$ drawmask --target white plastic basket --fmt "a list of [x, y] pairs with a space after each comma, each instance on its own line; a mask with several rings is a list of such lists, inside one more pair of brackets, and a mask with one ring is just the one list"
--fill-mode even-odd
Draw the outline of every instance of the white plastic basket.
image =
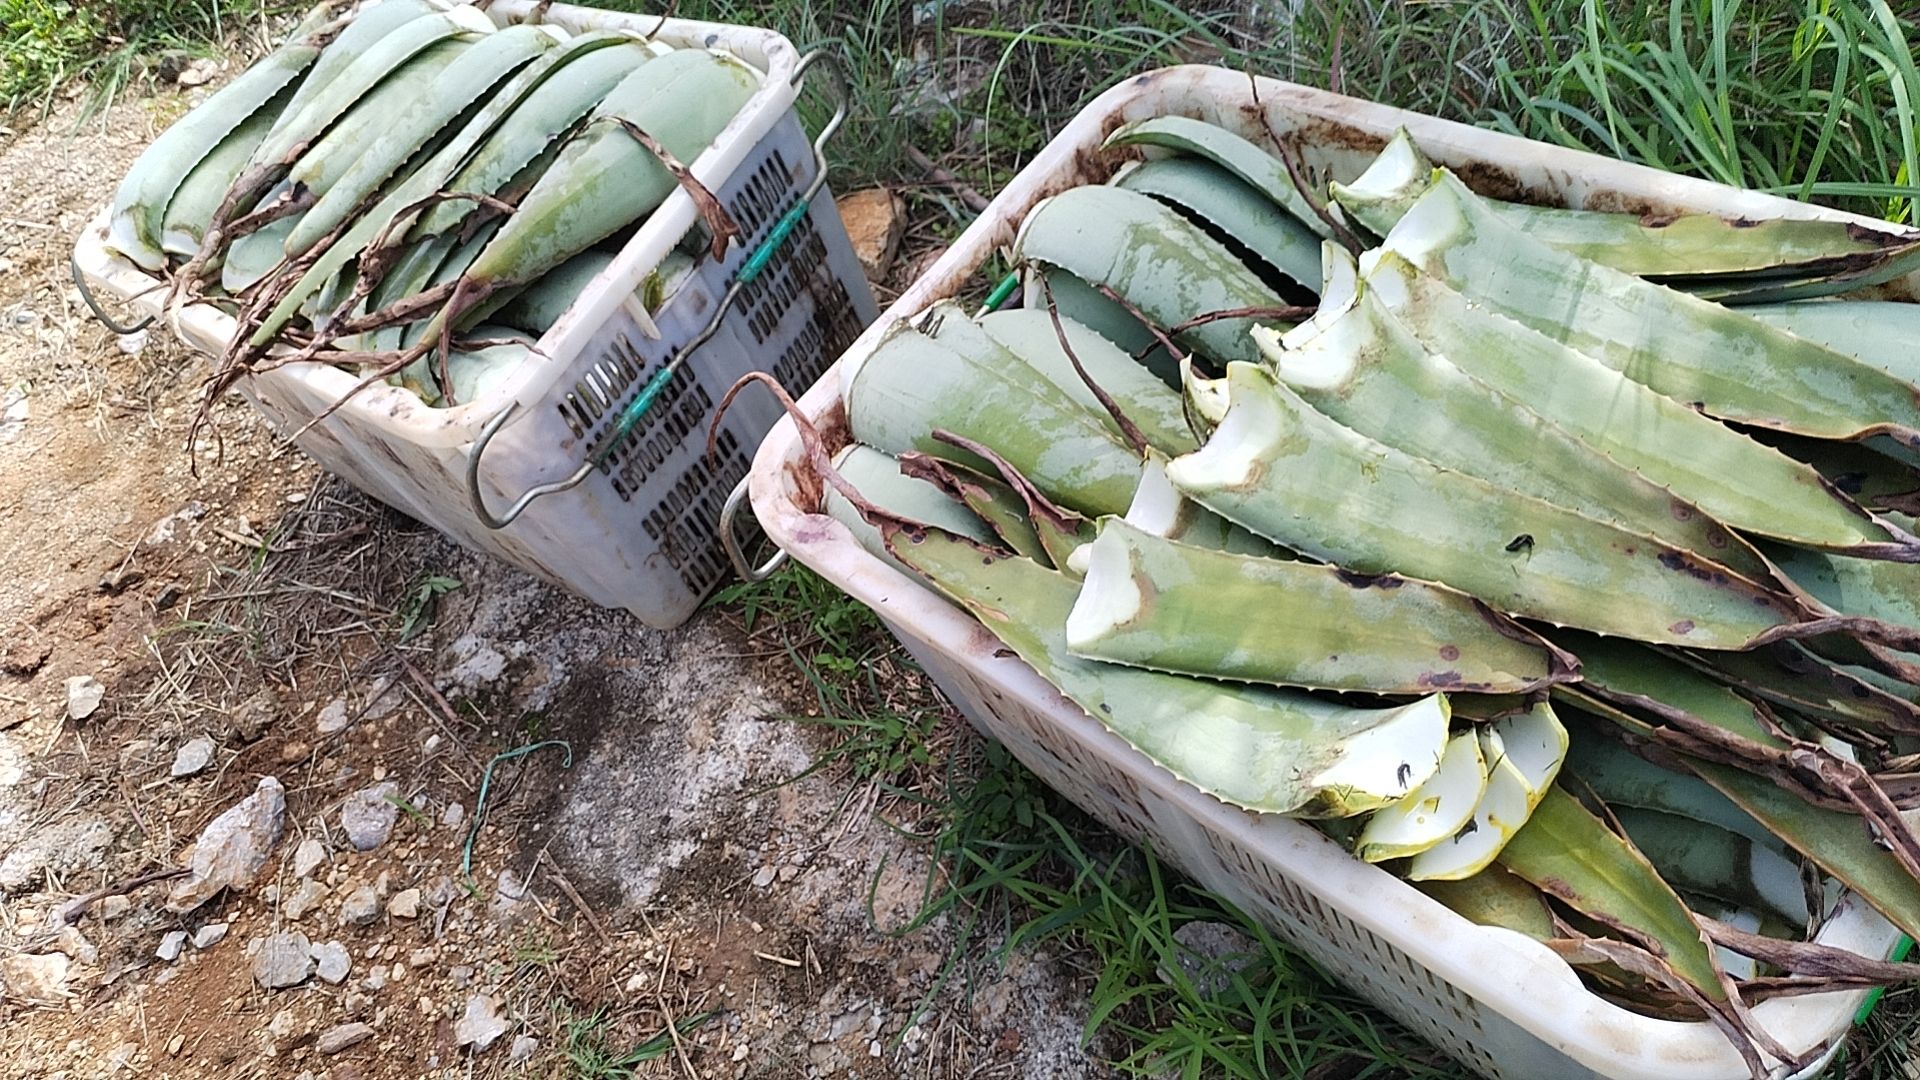
[[[536, 485], [560, 483], [579, 470], [649, 381], [707, 326], [740, 269], [817, 177], [816, 156], [795, 111], [802, 61], [786, 38], [767, 30], [554, 5], [540, 18], [568, 30], [634, 30], [675, 46], [723, 49], [765, 73], [765, 83], [690, 169], [720, 199], [743, 230], [721, 261], [702, 253], [693, 274], [651, 319], [635, 296], [644, 279], [699, 223], [693, 199], [677, 189], [538, 343], [537, 354], [494, 394], [447, 409], [429, 408], [413, 393], [383, 384], [366, 389], [297, 439], [304, 451], [363, 490], [472, 548], [491, 553], [607, 606], [625, 608], [647, 623], [668, 628], [685, 620], [728, 570], [713, 527], [723, 501], [746, 471], [752, 451], [779, 411], [764, 395], [746, 395], [726, 414], [712, 458], [705, 454], [708, 420], [732, 381], [750, 369], [767, 370], [789, 385], [808, 385], [875, 315], [875, 304], [829, 191], [818, 188], [809, 210], [727, 312], [714, 336], [690, 356], [603, 465], [577, 486], [536, 500], [511, 525], [491, 529], [481, 515], [499, 515]], [[300, 363], [247, 376], [239, 387], [282, 432], [298, 432], [354, 387], [358, 377], [328, 365]], [[74, 267], [88, 284], [158, 314], [163, 292], [156, 279], [105, 248], [105, 212], [77, 240]], [[187, 308], [175, 329], [190, 345], [217, 356], [235, 333], [235, 320], [209, 305]], [[524, 19], [537, 7], [527, 0], [499, 0], [487, 12], [498, 23]], [[482, 509], [469, 492], [468, 466], [477, 437], [508, 408], [471, 477]]]
[[[1171, 776], [1069, 702], [969, 616], [911, 578], [866, 553], [839, 523], [818, 513], [821, 492], [791, 421], [782, 420], [762, 443], [749, 478], [752, 508], [779, 547], [876, 611], [955, 704], [1049, 784], [1106, 823], [1156, 851], [1266, 924], [1384, 1010], [1479, 1074], [1509, 1080], [1603, 1077], [1648, 1080], [1738, 1080], [1749, 1073], [1728, 1040], [1708, 1024], [1655, 1020], [1622, 1009], [1585, 990], [1569, 966], [1536, 941], [1507, 930], [1474, 926], [1389, 873], [1353, 858], [1306, 824], [1230, 808]], [[1306, 163], [1350, 180], [1397, 127], [1407, 126], [1422, 149], [1484, 192], [1566, 205], [1639, 211], [1707, 210], [1733, 214], [1840, 217], [1833, 212], [1553, 147], [1277, 81], [1260, 79], [1258, 99], [1276, 132], [1301, 144]], [[848, 439], [837, 374], [877, 345], [889, 325], [961, 290], [1040, 198], [1072, 186], [1105, 180], [1115, 162], [1097, 150], [1104, 136], [1128, 120], [1177, 113], [1218, 123], [1256, 140], [1265, 138], [1247, 76], [1215, 68], [1178, 66], [1133, 78], [1098, 98], [1001, 192], [984, 214], [798, 404], [836, 449]], [[1864, 993], [1844, 992], [1769, 1001], [1754, 1009], [1760, 1023], [1796, 1055], [1828, 1049], [1807, 1072], [1823, 1066], [1848, 1031]], [[1820, 942], [1876, 957], [1886, 957], [1900, 935], [1858, 899], [1848, 898], [1820, 932]]]

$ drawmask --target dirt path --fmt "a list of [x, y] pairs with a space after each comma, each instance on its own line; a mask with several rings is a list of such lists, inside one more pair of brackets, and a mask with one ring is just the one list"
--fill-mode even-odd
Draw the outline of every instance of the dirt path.
[[[461, 550], [333, 480], [279, 441], [237, 397], [215, 409], [226, 452], [182, 450], [203, 367], [160, 331], [120, 341], [87, 318], [66, 276], [69, 241], [180, 99], [172, 94], [127, 102], [76, 130], [67, 115], [0, 142], [0, 983], [0, 1077], [239, 1077], [594, 1076], [594, 1048], [614, 1057], [681, 1019], [685, 1035], [657, 1044], [639, 1076], [1104, 1076], [1078, 1044], [1086, 989], [1068, 965], [1029, 953], [970, 987], [952, 986], [898, 1039], [945, 962], [952, 938], [944, 922], [894, 938], [916, 909], [927, 869], [923, 849], [873, 819], [874, 799], [829, 771], [788, 785], [823, 748], [817, 730], [778, 719], [808, 706], [778, 651], [711, 611], [676, 633], [658, 633]], [[63, 904], [181, 862], [209, 821], [276, 783], [285, 807], [258, 881], [186, 912], [167, 910], [171, 880], [92, 901], [67, 924]], [[461, 863], [489, 759], [511, 746], [554, 744], [497, 765], [467, 875]], [[69, 680], [92, 678], [104, 692], [96, 712], [68, 721]], [[461, 1045], [498, 1012], [493, 1041], [479, 1054]], [[459, 585], [424, 603], [429, 576]]]

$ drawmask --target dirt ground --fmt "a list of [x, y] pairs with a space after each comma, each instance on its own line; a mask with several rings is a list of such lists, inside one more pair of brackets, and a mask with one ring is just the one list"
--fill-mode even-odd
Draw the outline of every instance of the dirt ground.
[[[160, 329], [120, 340], [89, 319], [67, 277], [70, 242], [142, 146], [183, 104], [173, 93], [123, 102], [77, 128], [71, 109], [0, 141], [0, 982], [0, 1078], [593, 1076], [588, 1050], [623, 1051], [681, 1022], [641, 1077], [1104, 1076], [1080, 1042], [1087, 988], [1068, 960], [1026, 952], [970, 984], [951, 983], [909, 1028], [953, 941], [945, 923], [894, 937], [915, 912], [928, 868], [922, 848], [875, 818], [876, 796], [830, 771], [790, 783], [826, 745], [817, 729], [782, 719], [811, 704], [779, 650], [711, 610], [677, 632], [657, 632], [462, 550], [324, 474], [233, 397], [214, 411], [225, 447], [183, 448], [205, 367]], [[276, 781], [285, 809], [257, 881], [184, 912], [167, 907], [178, 880], [140, 881], [181, 864], [207, 824], [251, 796], [271, 804]], [[504, 748], [553, 741], [495, 767], [468, 874], [461, 864], [490, 758]], [[89, 678], [104, 692], [85, 720], [68, 720], [70, 694], [86, 699]], [[429, 576], [459, 585], [422, 603]]]

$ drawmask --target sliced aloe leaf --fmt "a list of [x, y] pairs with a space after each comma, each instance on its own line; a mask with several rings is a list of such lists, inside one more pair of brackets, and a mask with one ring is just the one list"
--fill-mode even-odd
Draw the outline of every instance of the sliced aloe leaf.
[[1362, 259], [1367, 288], [1430, 347], [1475, 377], [1731, 527], [1801, 545], [1844, 551], [1887, 542], [1890, 533], [1855, 503], [1832, 490], [1812, 468], [1656, 392], [1587, 355], [1488, 308], [1388, 251]]
[[1105, 284], [1170, 333], [1176, 342], [1223, 361], [1258, 359], [1258, 352], [1246, 334], [1256, 321], [1246, 317], [1220, 318], [1180, 330], [1190, 320], [1227, 311], [1282, 308], [1287, 303], [1228, 251], [1174, 211], [1145, 195], [1109, 186], [1092, 185], [1073, 188], [1042, 201], [1027, 214], [1013, 243], [1014, 259], [1066, 270], [1089, 283]]
[[1569, 674], [1546, 646], [1516, 624], [1497, 626], [1471, 598], [1449, 589], [1395, 576], [1368, 577], [1324, 565], [1231, 554], [1167, 541], [1116, 518], [1108, 518], [1092, 546], [1085, 584], [1066, 624], [1068, 647], [1078, 656], [1164, 671], [1299, 687], [1392, 694], [1449, 691], [1501, 693], [1529, 690]]
[[1537, 889], [1496, 864], [1468, 878], [1452, 881], [1429, 881], [1414, 883], [1418, 890], [1475, 924], [1511, 930], [1543, 942], [1560, 936], [1544, 897]]
[[1560, 772], [1568, 754], [1569, 736], [1548, 701], [1541, 700], [1520, 711], [1501, 717], [1482, 728], [1483, 749], [1490, 763], [1497, 758], [1513, 765], [1526, 783], [1535, 805]]
[[1327, 239], [1332, 232], [1314, 209], [1312, 202], [1298, 187], [1283, 162], [1255, 144], [1219, 126], [1190, 118], [1170, 115], [1147, 118], [1124, 125], [1107, 138], [1106, 148], [1137, 145], [1153, 146], [1202, 157], [1232, 173], [1261, 192], [1317, 236]]
[[1662, 541], [1675, 548], [1700, 554], [1756, 581], [1765, 581], [1769, 569], [1752, 549], [1703, 512], [1548, 421], [1523, 404], [1472, 377], [1443, 356], [1432, 353], [1364, 286], [1344, 315], [1326, 323], [1321, 333], [1283, 348], [1278, 334], [1262, 326], [1253, 333], [1280, 379], [1317, 410], [1365, 436], [1421, 459]]
[[1884, 432], [1911, 444], [1920, 443], [1920, 391], [1885, 372], [1728, 309], [1555, 250], [1506, 222], [1444, 171], [1387, 236], [1384, 246], [1485, 304], [1583, 352], [1680, 403], [1694, 405], [1719, 418], [1825, 438], [1854, 439]]
[[1251, 185], [1211, 161], [1193, 157], [1173, 157], [1146, 162], [1114, 179], [1114, 185], [1154, 197], [1172, 206], [1209, 229], [1211, 236], [1229, 238], [1265, 265], [1297, 285], [1316, 290], [1322, 277], [1320, 236]]
[[1612, 812], [1629, 837], [1670, 886], [1680, 891], [1708, 896], [1739, 907], [1766, 909], [1792, 925], [1807, 926], [1810, 918], [1799, 864], [1745, 837], [1687, 817], [1632, 807], [1617, 807]]
[[1125, 516], [1129, 524], [1155, 536], [1184, 544], [1220, 551], [1271, 558], [1293, 558], [1292, 554], [1242, 527], [1227, 521], [1179, 493], [1166, 479], [1165, 470], [1168, 458], [1151, 448], [1145, 457], [1139, 484]]
[[1449, 838], [1414, 855], [1406, 868], [1406, 877], [1411, 881], [1457, 880], [1481, 873], [1494, 861], [1528, 820], [1536, 799], [1517, 767], [1496, 755], [1489, 758], [1486, 741], [1482, 740], [1481, 756], [1487, 759], [1487, 785], [1465, 826]]
[[1803, 617], [1792, 602], [1688, 552], [1411, 457], [1340, 426], [1305, 404], [1264, 367], [1236, 363], [1228, 368], [1231, 402], [1224, 420], [1203, 449], [1169, 464], [1167, 478], [1181, 493], [1284, 546], [1363, 574], [1396, 573], [1448, 585], [1478, 597], [1500, 611], [1647, 640], [1712, 648], [1740, 648]]
[[1034, 370], [994, 343], [969, 342], [965, 352], [902, 325], [844, 377], [843, 393], [850, 425], [856, 440], [897, 455], [914, 449], [987, 471], [989, 464], [931, 437], [934, 430], [946, 430], [993, 448], [1054, 501], [1091, 516], [1124, 513], [1141, 474], [1139, 458], [1113, 433], [1101, 416], [1088, 411]]
[[936, 529], [916, 538], [894, 529], [887, 539], [896, 556], [977, 617], [993, 635], [1093, 717], [1181, 779], [1230, 804], [1264, 812], [1345, 816], [1373, 809], [1401, 798], [1432, 774], [1446, 740], [1449, 711], [1444, 695], [1433, 695], [1396, 707], [1365, 709], [1336, 705], [1296, 692], [1243, 687], [1081, 660], [1067, 650], [1064, 627], [1079, 585], [1068, 577], [1018, 557], [996, 557]]
[[1727, 997], [1704, 933], [1690, 912], [1640, 851], [1612, 831], [1564, 790], [1555, 785], [1500, 854], [1499, 862], [1509, 871], [1588, 916], [1632, 934], [1651, 945], [1682, 979], [1710, 1001], [1725, 1001]]
[[1435, 773], [1406, 797], [1371, 814], [1358, 838], [1354, 853], [1368, 863], [1418, 855], [1454, 837], [1471, 820], [1488, 787], [1488, 768], [1477, 733], [1470, 729], [1450, 737]]

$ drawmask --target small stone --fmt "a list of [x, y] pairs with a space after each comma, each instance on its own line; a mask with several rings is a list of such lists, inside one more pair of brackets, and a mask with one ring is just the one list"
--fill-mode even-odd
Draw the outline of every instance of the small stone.
[[131, 908], [131, 900], [125, 896], [111, 896], [102, 900], [99, 905], [99, 910], [103, 920], [110, 921], [118, 919], [125, 916]]
[[56, 938], [55, 948], [68, 957], [83, 964], [97, 964], [99, 959], [99, 951], [76, 926], [67, 925], [61, 928]]
[[350, 723], [348, 716], [348, 705], [344, 697], [331, 701], [319, 711], [316, 717], [316, 727], [318, 732], [324, 735], [337, 733], [345, 729]]
[[373, 1036], [375, 1032], [371, 1026], [362, 1022], [354, 1022], [336, 1026], [322, 1033], [316, 1041], [316, 1048], [321, 1054], [330, 1055], [339, 1053]]
[[93, 675], [70, 676], [66, 681], [67, 714], [70, 719], [77, 721], [84, 720], [93, 715], [104, 698], [105, 688]]
[[296, 878], [309, 878], [326, 858], [326, 849], [320, 840], [311, 837], [301, 841], [294, 851], [292, 862], [292, 871]]
[[181, 954], [188, 939], [188, 934], [184, 931], [175, 930], [164, 934], [155, 954], [161, 960], [170, 963], [176, 961]]
[[419, 915], [421, 894], [418, 888], [409, 888], [398, 893], [388, 902], [387, 911], [390, 917], [406, 919], [414, 919]]
[[772, 884], [776, 876], [776, 868], [769, 866], [764, 866], [757, 871], [752, 880], [753, 887], [765, 889]]
[[211, 948], [226, 937], [230, 928], [230, 924], [222, 922], [205, 924], [195, 932], [191, 939], [195, 949], [202, 950]]
[[354, 849], [363, 852], [370, 851], [385, 843], [390, 836], [398, 815], [398, 785], [390, 781], [377, 784], [353, 793], [346, 798], [341, 811], [341, 825]]
[[531, 1035], [523, 1034], [516, 1038], [510, 1049], [509, 1056], [510, 1063], [517, 1065], [527, 1063], [539, 1050], [539, 1040]]
[[193, 910], [227, 887], [239, 889], [250, 883], [265, 865], [283, 830], [285, 809], [284, 790], [276, 778], [269, 776], [260, 781], [254, 793], [216, 817], [198, 837], [188, 864], [189, 874], [175, 881], [165, 907], [178, 913]]
[[[1228, 924], [1210, 921], [1192, 921], [1182, 925], [1173, 932], [1172, 939], [1182, 947], [1176, 958], [1182, 970], [1200, 993], [1210, 995], [1222, 992], [1233, 985], [1233, 976], [1259, 956], [1258, 944], [1237, 928]], [[1171, 976], [1163, 966], [1160, 970], [1161, 978], [1171, 980]]]
[[643, 970], [635, 972], [625, 983], [622, 989], [629, 994], [636, 994], [642, 992], [648, 984], [649, 978], [648, 973]]
[[277, 755], [278, 761], [282, 764], [289, 765], [298, 763], [308, 758], [312, 753], [312, 747], [306, 742], [295, 740], [283, 744]]
[[790, 882], [797, 876], [798, 868], [791, 865], [787, 865], [779, 868], [777, 876], [779, 881], [783, 883]]
[[320, 979], [330, 985], [338, 985], [346, 979], [350, 971], [351, 961], [347, 948], [336, 941], [313, 946], [311, 951], [316, 963], [316, 973]]
[[444, 807], [439, 820], [442, 825], [449, 828], [458, 827], [464, 819], [465, 813], [463, 805], [457, 802], [450, 802]]
[[185, 1038], [184, 1033], [176, 1033], [167, 1045], [167, 1053], [171, 1056], [177, 1056], [183, 1047]]
[[205, 769], [212, 759], [215, 749], [213, 740], [202, 735], [183, 744], [178, 749], [170, 769], [170, 776], [177, 779], [195, 775]]
[[885, 279], [897, 253], [905, 225], [904, 202], [897, 194], [882, 188], [874, 188], [852, 193], [837, 199], [836, 203], [857, 257], [868, 280], [877, 282]]
[[454, 1026], [455, 1045], [466, 1047], [470, 1046], [475, 1054], [482, 1053], [510, 1029], [513, 1024], [499, 1014], [500, 1002], [491, 996], [475, 994], [468, 999], [464, 1013]]
[[253, 961], [253, 976], [266, 989], [278, 989], [296, 986], [304, 982], [313, 974], [315, 967], [311, 944], [305, 935], [296, 931], [271, 935], [262, 941]]
[[382, 966], [375, 966], [363, 980], [363, 985], [368, 991], [377, 992], [385, 988], [388, 983], [388, 970]]
[[176, 83], [183, 88], [193, 88], [206, 85], [219, 76], [221, 64], [211, 57], [201, 57], [193, 60], [184, 66], [175, 77]]
[[0, 656], [0, 674], [22, 677], [30, 677], [39, 671], [51, 655], [52, 643], [50, 638], [31, 636], [23, 632], [9, 631], [15, 638]]
[[283, 915], [290, 921], [299, 921], [321, 904], [329, 894], [328, 888], [310, 879], [302, 879], [291, 895], [282, 902], [281, 909]]
[[352, 891], [342, 903], [339, 915], [340, 921], [343, 925], [364, 926], [374, 922], [379, 916], [381, 908], [379, 895], [372, 887], [363, 885]]

